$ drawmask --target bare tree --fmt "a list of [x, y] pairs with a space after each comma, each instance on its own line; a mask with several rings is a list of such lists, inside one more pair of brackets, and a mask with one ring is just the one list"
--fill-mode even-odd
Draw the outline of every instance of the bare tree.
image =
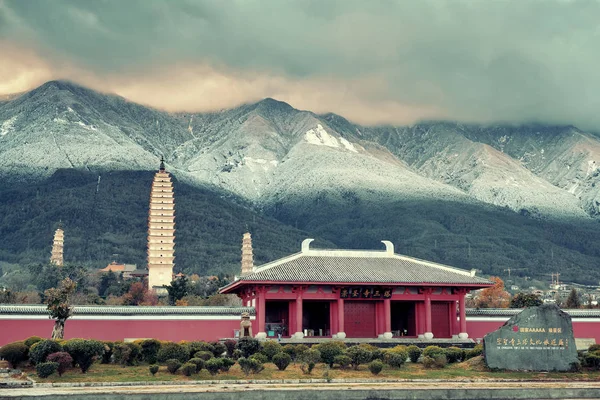
[[71, 295], [75, 292], [77, 284], [69, 278], [65, 278], [60, 284], [59, 288], [51, 288], [45, 291], [45, 301], [47, 305], [47, 309], [50, 315], [50, 318], [55, 320], [55, 321], [52, 333], [52, 339], [62, 339], [64, 336], [64, 329], [66, 321], [72, 314], [72, 308], [70, 300]]

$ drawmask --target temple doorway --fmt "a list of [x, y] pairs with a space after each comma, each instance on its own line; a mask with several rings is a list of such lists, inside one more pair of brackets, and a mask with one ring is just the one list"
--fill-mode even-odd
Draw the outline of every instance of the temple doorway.
[[330, 327], [330, 305], [329, 301], [303, 301], [303, 324], [305, 336], [331, 336]]
[[282, 336], [289, 336], [289, 303], [286, 301], [266, 301], [265, 304], [266, 311], [265, 316], [265, 329], [268, 337], [277, 338], [279, 333]]
[[344, 308], [344, 329], [348, 338], [372, 338], [376, 337], [376, 304], [372, 301], [345, 301]]
[[450, 302], [432, 302], [431, 305], [432, 331], [434, 338], [451, 338], [450, 315]]
[[391, 329], [394, 337], [401, 337], [405, 336], [412, 337], [416, 337], [415, 303], [407, 301], [391, 301]]

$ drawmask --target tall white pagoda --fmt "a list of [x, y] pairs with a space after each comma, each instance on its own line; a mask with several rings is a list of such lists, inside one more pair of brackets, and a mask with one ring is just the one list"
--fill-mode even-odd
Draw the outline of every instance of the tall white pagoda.
[[165, 294], [166, 290], [162, 287], [170, 284], [173, 278], [175, 234], [174, 196], [171, 175], [165, 170], [164, 159], [161, 159], [160, 167], [154, 178], [151, 191], [148, 224], [148, 285], [149, 289], [153, 289], [159, 294]]
[[254, 268], [253, 259], [253, 254], [251, 234], [247, 232], [243, 234], [242, 247], [241, 272], [242, 277], [252, 273]]

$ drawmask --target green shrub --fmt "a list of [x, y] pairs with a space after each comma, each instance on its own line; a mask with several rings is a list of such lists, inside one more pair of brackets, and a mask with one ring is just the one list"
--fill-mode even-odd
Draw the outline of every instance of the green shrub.
[[304, 374], [310, 374], [316, 365], [321, 359], [321, 355], [319, 351], [315, 348], [311, 348], [301, 353], [299, 357], [301, 363], [300, 367]]
[[283, 346], [282, 350], [291, 357], [292, 361], [296, 359], [296, 346], [295, 346], [291, 344], [288, 344]]
[[221, 364], [220, 370], [223, 372], [227, 372], [234, 364], [235, 366], [235, 361], [229, 358], [220, 358], [221, 362], [222, 366]]
[[210, 354], [214, 353], [215, 349], [213, 345], [206, 342], [198, 341], [194, 341], [189, 343], [188, 343], [190, 354], [196, 354], [197, 352], [204, 351], [212, 353]]
[[15, 342], [4, 345], [0, 349], [0, 358], [4, 359], [10, 364], [12, 368], [16, 368], [19, 363], [27, 360], [28, 356], [29, 348], [22, 342]]
[[465, 359], [470, 359], [472, 358], [483, 354], [483, 345], [481, 344], [477, 344], [474, 348], [466, 351], [465, 354]]
[[587, 367], [593, 370], [600, 370], [600, 351], [594, 351], [584, 355], [583, 362], [583, 364]]
[[73, 358], [66, 352], [59, 352], [48, 355], [47, 360], [49, 362], [54, 362], [58, 364], [57, 371], [60, 377], [69, 367], [71, 367], [73, 363]]
[[335, 357], [342, 354], [346, 348], [345, 343], [338, 341], [331, 341], [318, 344], [319, 345], [312, 347], [320, 352], [321, 356], [321, 362], [328, 364], [330, 368], [333, 366]]
[[594, 344], [589, 346], [588, 351], [590, 353], [595, 352], [600, 350], [600, 344]]
[[48, 377], [57, 371], [59, 364], [55, 362], [41, 362], [36, 365], [36, 372], [39, 378], [46, 378]]
[[171, 374], [175, 374], [179, 369], [182, 365], [181, 361], [178, 359], [167, 359], [165, 363], [167, 367], [167, 369]]
[[131, 349], [126, 343], [120, 342], [116, 342], [113, 347], [113, 355], [115, 363], [123, 366], [130, 365], [129, 361], [131, 356]]
[[182, 364], [181, 369], [182, 373], [186, 376], [190, 376], [195, 373], [196, 373], [196, 365], [190, 362], [189, 362]]
[[54, 353], [63, 351], [63, 347], [56, 341], [52, 340], [43, 340], [34, 344], [33, 344], [29, 351], [29, 356], [30, 360], [34, 365], [40, 363], [45, 362], [48, 355]]
[[310, 349], [307, 345], [301, 344], [299, 344], [295, 346], [295, 360], [299, 360], [299, 359], [303, 353]]
[[454, 363], [461, 362], [463, 361], [465, 357], [465, 353], [463, 349], [456, 347], [453, 346], [446, 349], [446, 355], [448, 363]]
[[380, 373], [384, 366], [383, 362], [382, 362], [379, 360], [375, 360], [371, 362], [370, 362], [368, 366], [370, 371], [373, 375], [377, 375]]
[[207, 361], [206, 361], [204, 366], [208, 371], [213, 376], [218, 374], [223, 365], [222, 359], [220, 358], [212, 358]]
[[371, 360], [375, 360], [377, 359], [382, 360], [384, 355], [384, 351], [381, 349], [373, 345], [365, 343], [357, 345], [361, 348], [371, 353]]
[[435, 360], [432, 358], [428, 356], [423, 356], [422, 359], [422, 363], [425, 368], [429, 369], [435, 367]]
[[241, 350], [237, 349], [233, 350], [232, 359], [237, 360], [241, 357], [243, 357], [243, 354]]
[[159, 365], [154, 364], [149, 366], [149, 370], [153, 377], [159, 370]]
[[43, 340], [43, 338], [36, 336], [31, 336], [24, 341], [24, 344], [29, 348], [31, 348], [32, 345]]
[[111, 362], [111, 358], [113, 354], [113, 350], [115, 343], [108, 341], [103, 341], [104, 349], [101, 360], [101, 364], [108, 364]]
[[363, 347], [354, 345], [348, 348], [345, 353], [351, 360], [351, 364], [355, 370], [358, 370], [359, 366], [362, 364], [368, 363], [372, 357], [372, 353]]
[[160, 348], [157, 354], [157, 358], [159, 362], [165, 362], [171, 359], [176, 359], [183, 363], [188, 361], [190, 353], [187, 347], [183, 345], [175, 343], [169, 342], [165, 342], [167, 343], [162, 343]]
[[407, 349], [410, 360], [413, 363], [417, 363], [422, 353], [422, 351], [418, 346], [414, 345], [410, 345]]
[[272, 356], [272, 361], [277, 367], [280, 371], [284, 371], [288, 366], [291, 362], [292, 360], [290, 355], [282, 351]]
[[238, 359], [238, 363], [242, 371], [245, 375], [254, 374], [261, 372], [264, 368], [263, 364], [255, 358], [249, 358], [241, 357]]
[[205, 362], [203, 359], [199, 358], [193, 358], [188, 361], [191, 363], [193, 363], [196, 367], [196, 372], [198, 373], [204, 368]]
[[383, 358], [385, 362], [392, 367], [396, 368], [400, 368], [405, 363], [409, 356], [408, 351], [405, 346], [397, 346], [393, 348], [386, 351]]
[[145, 362], [152, 364], [156, 363], [158, 360], [157, 354], [161, 347], [160, 341], [153, 339], [142, 340], [139, 344], [141, 349], [141, 359]]
[[446, 350], [438, 346], [427, 346], [423, 351], [423, 356], [426, 356], [435, 359], [437, 356], [442, 355], [446, 355]]
[[443, 368], [447, 365], [448, 361], [447, 360], [447, 356], [443, 354], [438, 354], [434, 359], [434, 363], [437, 368]]
[[205, 361], [207, 361], [212, 358], [214, 358], [214, 354], [212, 352], [206, 351], [199, 351], [194, 354], [194, 358], [199, 358]]
[[224, 346], [226, 347], [227, 355], [229, 357], [233, 357], [234, 350], [236, 349], [237, 341], [235, 340], [229, 339], [224, 342]]
[[218, 342], [213, 342], [209, 343], [213, 346], [213, 353], [215, 357], [220, 357], [224, 356], [222, 355], [227, 352], [227, 348], [224, 344], [217, 341]]
[[260, 352], [264, 355], [266, 356], [268, 362], [270, 362], [271, 361], [273, 356], [278, 353], [282, 351], [282, 347], [281, 344], [276, 341], [272, 340], [268, 340], [262, 344], [262, 348]]
[[336, 364], [342, 369], [346, 369], [351, 365], [352, 361], [352, 359], [348, 356], [344, 354], [342, 354], [335, 357], [334, 362]]
[[260, 351], [261, 345], [260, 347], [260, 342], [256, 339], [248, 337], [243, 337], [238, 341], [237, 346], [238, 349], [241, 350], [243, 357], [247, 358], [256, 353]]
[[247, 358], [251, 358], [256, 359], [262, 363], [260, 364], [264, 364], [268, 362], [269, 362], [267, 356], [261, 353], [256, 353]]
[[81, 369], [82, 373], [86, 373], [94, 361], [95, 358], [101, 356], [104, 352], [104, 344], [96, 340], [76, 339], [72, 339], [65, 342], [63, 346], [65, 351], [72, 357], [74, 361]]

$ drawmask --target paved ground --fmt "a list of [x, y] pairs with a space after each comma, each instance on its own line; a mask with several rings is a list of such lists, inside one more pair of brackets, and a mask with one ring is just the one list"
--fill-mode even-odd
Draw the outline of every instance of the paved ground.
[[441, 381], [433, 382], [413, 382], [357, 383], [321, 383], [299, 384], [231, 384], [188, 385], [131, 386], [83, 387], [36, 387], [28, 389], [5, 389], [0, 394], [0, 399], [22, 398], [32, 396], [46, 396], [51, 397], [61, 395], [94, 394], [148, 394], [160, 392], [161, 394], [176, 393], [238, 392], [255, 391], [276, 391], [285, 390], [289, 391], [370, 390], [460, 389], [530, 389], [540, 388], [549, 389], [569, 388], [578, 389], [588, 389], [600, 393], [600, 382], [572, 382], [496, 381], [492, 382], [488, 381], [474, 382], [470, 381], [456, 382]]

